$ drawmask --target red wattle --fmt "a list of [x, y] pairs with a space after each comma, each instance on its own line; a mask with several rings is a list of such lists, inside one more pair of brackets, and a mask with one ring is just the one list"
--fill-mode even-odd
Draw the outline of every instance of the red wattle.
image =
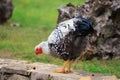
[[42, 48], [37, 48], [36, 51], [36, 55], [41, 54], [42, 54]]

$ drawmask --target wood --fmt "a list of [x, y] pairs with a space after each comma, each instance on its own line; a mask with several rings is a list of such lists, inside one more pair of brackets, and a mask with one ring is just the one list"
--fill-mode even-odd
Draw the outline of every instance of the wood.
[[9, 18], [11, 18], [13, 11], [13, 5], [11, 0], [0, 0], [0, 24], [2, 24], [6, 22]]
[[64, 7], [60, 7], [58, 10], [59, 14], [58, 19], [58, 23], [62, 21], [67, 20], [71, 18], [82, 16], [82, 17], [90, 19], [93, 24], [93, 26], [96, 32], [92, 35], [89, 35], [87, 38], [86, 43], [87, 41], [86, 49], [82, 55], [80, 55], [82, 59], [91, 59], [95, 57], [97, 57], [99, 59], [110, 59], [114, 58], [116, 59], [120, 59], [120, 15], [119, 17], [120, 11], [120, 0], [89, 0], [83, 5], [81, 5], [75, 6], [70, 3], [68, 4]]
[[34, 63], [30, 62], [17, 60], [7, 59], [0, 59], [0, 80], [120, 80], [115, 77], [117, 76], [112, 75], [108, 75], [93, 73], [85, 71], [79, 70], [75, 71], [75, 70], [72, 71], [76, 72], [78, 73], [58, 73], [52, 72], [55, 70], [61, 68], [58, 66], [50, 64], [38, 63], [39, 62]]

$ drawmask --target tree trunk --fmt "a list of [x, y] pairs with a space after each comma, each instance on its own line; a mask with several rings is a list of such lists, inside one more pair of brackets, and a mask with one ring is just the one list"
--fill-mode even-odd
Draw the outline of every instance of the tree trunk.
[[10, 0], [0, 0], [0, 24], [2, 24], [6, 22], [12, 15], [13, 9], [12, 1]]
[[75, 6], [70, 3], [65, 6], [66, 7], [61, 7], [58, 9], [59, 13], [58, 19], [58, 23], [65, 20], [72, 18], [81, 16], [85, 18], [89, 18], [93, 24], [93, 26], [96, 32], [92, 36], [88, 36], [88, 40], [87, 41], [88, 43], [86, 49], [83, 54], [82, 57], [84, 56], [86, 60], [87, 59], [93, 59], [91, 58], [96, 57], [100, 59], [108, 59], [115, 58], [120, 59], [120, 0], [88, 0], [84, 5], [80, 6], [81, 5]]

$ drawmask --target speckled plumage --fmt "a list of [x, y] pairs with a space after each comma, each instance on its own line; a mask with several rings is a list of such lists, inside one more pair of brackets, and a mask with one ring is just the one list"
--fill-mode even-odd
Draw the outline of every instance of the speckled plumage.
[[52, 55], [52, 56], [60, 58], [64, 60], [74, 60], [78, 57], [80, 56], [81, 52], [85, 49], [86, 45], [86, 37], [89, 33], [93, 32], [93, 29], [90, 21], [89, 23], [89, 20], [84, 18], [74, 18], [60, 23], [58, 24], [56, 29], [52, 32], [48, 38], [48, 44], [50, 51], [50, 55]]

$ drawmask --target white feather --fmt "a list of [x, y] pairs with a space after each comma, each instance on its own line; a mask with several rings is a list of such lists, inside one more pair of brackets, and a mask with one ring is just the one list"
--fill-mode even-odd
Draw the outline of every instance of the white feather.
[[[74, 30], [75, 32], [74, 22], [73, 24], [74, 17], [73, 19], [69, 20], [59, 23], [57, 28], [52, 32], [48, 38], [48, 43], [53, 43], [53, 44], [60, 41], [60, 39], [59, 38], [64, 38], [71, 30]], [[59, 37], [58, 39], [58, 35]]]
[[35, 49], [36, 51], [36, 48], [40, 48], [41, 47], [42, 48], [42, 52], [46, 54], [50, 54], [50, 50], [48, 44], [48, 42], [46, 41], [44, 42], [42, 42], [35, 47]]
[[[67, 20], [58, 24], [58, 27], [52, 32], [48, 38], [48, 41], [42, 42], [35, 47], [35, 49], [36, 51], [36, 48], [40, 48], [41, 46], [43, 53], [48, 54], [50, 54], [50, 51], [49, 44], [53, 43], [54, 45], [57, 41], [58, 42], [68, 34], [69, 34], [70, 31], [73, 30], [75, 31], [75, 29], [73, 21], [75, 18], [69, 20]], [[58, 38], [58, 36], [59, 36], [59, 37]]]

